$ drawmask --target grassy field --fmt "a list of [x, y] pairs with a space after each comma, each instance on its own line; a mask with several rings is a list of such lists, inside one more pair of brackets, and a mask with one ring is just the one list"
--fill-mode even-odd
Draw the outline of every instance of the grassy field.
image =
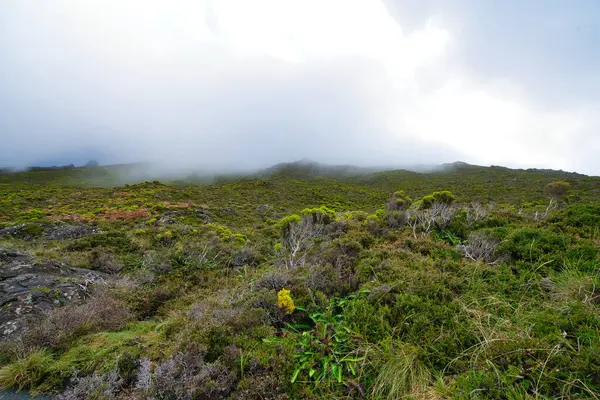
[[[556, 171], [491, 168], [457, 165], [440, 172], [420, 173], [405, 171], [327, 171], [293, 165], [244, 178], [220, 177], [212, 184], [201, 184], [191, 178], [123, 184], [117, 166], [0, 175], [0, 229], [26, 223], [17, 235], [0, 237], [0, 247], [80, 267], [113, 272], [112, 284], [95, 289], [87, 303], [56, 308], [24, 331], [0, 342], [0, 386], [46, 393], [62, 393], [63, 398], [251, 399], [348, 398], [391, 399], [549, 399], [600, 398], [600, 178]], [[44, 229], [59, 224], [94, 226], [99, 232], [76, 239], [47, 240]], [[567, 193], [547, 192], [548, 183], [566, 182]]]

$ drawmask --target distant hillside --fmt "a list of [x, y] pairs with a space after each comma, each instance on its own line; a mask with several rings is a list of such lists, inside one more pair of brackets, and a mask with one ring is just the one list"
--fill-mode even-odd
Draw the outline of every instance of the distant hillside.
[[343, 178], [353, 177], [384, 170], [383, 168], [371, 167], [361, 167], [350, 165], [332, 165], [320, 163], [308, 159], [304, 159], [298, 161], [278, 164], [263, 170], [256, 174], [257, 177], [264, 178], [270, 178], [285, 177], [299, 179], [314, 177], [325, 177], [342, 179]]
[[27, 172], [0, 174], [0, 184], [24, 183], [41, 185], [56, 184], [69, 186], [110, 187], [155, 180], [176, 185], [200, 185], [207, 188], [226, 185], [237, 188], [252, 187], [258, 182], [270, 182], [274, 191], [282, 190], [290, 195], [296, 191], [294, 187], [298, 182], [315, 187], [313, 196], [316, 206], [327, 198], [322, 192], [337, 191], [338, 202], [343, 200], [344, 193], [369, 191], [371, 197], [379, 201], [395, 190], [405, 190], [410, 196], [419, 197], [437, 190], [451, 190], [460, 200], [475, 199], [485, 202], [510, 203], [517, 204], [533, 199], [541, 201], [547, 197], [542, 190], [547, 183], [559, 180], [566, 180], [572, 185], [573, 194], [583, 199], [593, 199], [600, 196], [600, 178], [562, 171], [535, 169], [512, 169], [498, 166], [484, 167], [459, 162], [439, 165], [428, 172], [418, 172], [402, 169], [371, 168], [348, 165], [330, 165], [306, 160], [278, 164], [252, 174], [236, 173], [212, 174], [191, 172], [176, 174], [163, 171], [159, 167], [141, 163], [102, 166], [87, 168], [83, 167], [65, 170]]

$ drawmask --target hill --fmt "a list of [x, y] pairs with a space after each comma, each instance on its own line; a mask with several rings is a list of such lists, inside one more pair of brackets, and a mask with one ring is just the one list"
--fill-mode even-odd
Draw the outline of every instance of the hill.
[[284, 177], [288, 178], [303, 179], [317, 177], [327, 177], [341, 179], [363, 175], [372, 172], [380, 171], [384, 168], [368, 167], [360, 167], [349, 165], [331, 165], [319, 163], [308, 159], [303, 159], [298, 161], [287, 163], [281, 163], [261, 171], [254, 176], [261, 178], [280, 178]]
[[552, 170], [520, 170], [455, 163], [424, 172], [331, 166], [305, 160], [277, 165], [249, 175], [226, 174], [210, 184], [205, 176], [157, 180], [147, 165], [125, 165], [0, 174], [0, 387], [52, 394], [62, 393], [65, 399], [102, 398], [333, 398], [414, 399], [447, 398], [599, 398], [600, 324], [599, 276], [600, 248], [600, 178]]

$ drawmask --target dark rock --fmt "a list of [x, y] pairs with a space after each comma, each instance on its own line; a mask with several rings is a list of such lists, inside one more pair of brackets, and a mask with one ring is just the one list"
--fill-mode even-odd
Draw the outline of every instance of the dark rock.
[[92, 226], [80, 225], [73, 225], [64, 223], [60, 223], [51, 227], [47, 227], [44, 231], [44, 234], [48, 240], [61, 240], [78, 239], [85, 236], [102, 232], [97, 228]]
[[174, 218], [168, 215], [164, 215], [157, 220], [158, 223], [162, 225], [167, 225], [176, 224], [177, 222]]
[[16, 286], [8, 286], [2, 291], [7, 294], [12, 294], [26, 292], [27, 290], [28, 289], [22, 286], [18, 285]]
[[20, 224], [18, 225], [2, 229], [0, 229], [0, 236], [10, 235], [14, 236], [18, 234], [26, 225], [27, 224]]
[[0, 262], [2, 259], [15, 258], [31, 258], [31, 256], [26, 254], [15, 252], [10, 251], [3, 248], [0, 248]]
[[34, 291], [32, 291], [31, 294], [32, 298], [35, 299], [45, 298], [46, 296], [47, 295], [43, 292], [38, 290]]
[[96, 271], [72, 268], [69, 266], [52, 260], [38, 259], [30, 255], [12, 252], [2, 249], [0, 253], [0, 338], [13, 335], [19, 332], [26, 318], [39, 315], [57, 306], [75, 302], [81, 302], [86, 298], [89, 285], [102, 283], [109, 279], [108, 275]]
[[204, 223], [210, 223], [211, 221], [211, 219], [209, 215], [207, 210], [203, 207], [198, 208], [200, 209], [195, 209], [194, 212], [195, 217], [198, 219], [203, 220]]
[[540, 280], [540, 285], [543, 290], [547, 292], [552, 292], [554, 289], [555, 285], [551, 278], [549, 277], [545, 277], [541, 279]]
[[266, 204], [262, 205], [261, 205], [257, 207], [256, 207], [254, 211], [260, 213], [264, 213], [270, 210], [271, 208], [271, 206]]
[[32, 223], [28, 224], [22, 224], [0, 230], [0, 236], [10, 236], [17, 237], [24, 240], [29, 240], [42, 233], [43, 229], [43, 225], [36, 223]]

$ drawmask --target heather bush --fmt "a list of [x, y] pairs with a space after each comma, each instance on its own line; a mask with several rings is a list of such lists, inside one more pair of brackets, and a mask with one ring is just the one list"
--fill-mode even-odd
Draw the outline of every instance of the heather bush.
[[114, 255], [109, 252], [105, 249], [101, 247], [97, 247], [90, 252], [88, 261], [91, 269], [92, 269], [111, 274], [118, 274], [124, 267], [116, 261]]
[[278, 291], [284, 288], [289, 283], [291, 279], [289, 275], [285, 273], [279, 272], [270, 272], [265, 275], [256, 282], [256, 287], [260, 289], [261, 288]]
[[226, 397], [232, 390], [237, 382], [237, 378], [223, 365], [218, 361], [210, 363], [205, 361], [202, 353], [178, 353], [173, 356], [156, 364], [153, 369], [148, 360], [142, 360], [135, 387], [138, 392], [148, 398], [169, 399], [195, 399], [199, 398], [214, 399], [221, 399]]
[[498, 252], [498, 246], [500, 245], [500, 241], [492, 237], [487, 236], [485, 233], [473, 233], [469, 235], [466, 245], [465, 243], [457, 246], [462, 253], [464, 257], [476, 261], [481, 261], [490, 264], [494, 264], [500, 260]]
[[119, 330], [132, 320], [134, 316], [125, 302], [114, 297], [107, 291], [99, 291], [82, 304], [69, 305], [55, 309], [48, 314], [40, 321], [31, 321], [27, 326], [22, 340], [30, 347], [65, 348], [75, 337], [94, 332]]
[[123, 381], [120, 377], [117, 368], [111, 371], [103, 373], [94, 372], [91, 376], [83, 377], [75, 377], [66, 391], [55, 398], [58, 400], [85, 400], [89, 399], [104, 400], [114, 400], [118, 398], [118, 395], [122, 387]]

